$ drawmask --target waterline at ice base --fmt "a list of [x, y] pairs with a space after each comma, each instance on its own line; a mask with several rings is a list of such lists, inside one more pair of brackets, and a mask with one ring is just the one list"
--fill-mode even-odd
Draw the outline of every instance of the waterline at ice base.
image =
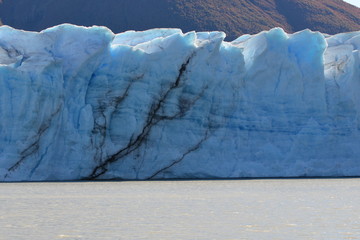
[[178, 29], [155, 29], [142, 32], [131, 31], [115, 34], [105, 27], [88, 28], [71, 25], [61, 25], [39, 32], [25, 32], [5, 26], [0, 28], [0, 181], [100, 180], [113, 179], [141, 180], [152, 179], [184, 179], [262, 177], [327, 177], [360, 176], [360, 31], [331, 36], [307, 30], [291, 34], [277, 28], [254, 35], [244, 35], [231, 42], [224, 42], [225, 34], [221, 32], [195, 32], [183, 33]]

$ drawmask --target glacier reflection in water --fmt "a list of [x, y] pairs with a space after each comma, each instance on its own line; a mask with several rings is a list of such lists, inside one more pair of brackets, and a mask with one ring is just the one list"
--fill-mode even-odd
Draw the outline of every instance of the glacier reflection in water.
[[0, 183], [0, 240], [8, 240], [35, 239], [39, 240], [60, 239], [205, 239], [360, 239], [360, 179], [267, 179], [263, 180], [203, 181], [120, 182], [76, 182], [54, 183]]

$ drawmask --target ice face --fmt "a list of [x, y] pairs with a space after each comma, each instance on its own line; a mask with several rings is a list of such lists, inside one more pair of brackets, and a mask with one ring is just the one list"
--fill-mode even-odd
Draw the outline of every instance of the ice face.
[[0, 27], [0, 177], [2, 181], [40, 180], [204, 178], [335, 176], [359, 176], [360, 111], [360, 31], [329, 36], [307, 30], [293, 34], [286, 34], [280, 27], [254, 35], [245, 35], [232, 42], [224, 42], [225, 35], [221, 32], [182, 33], [180, 29], [157, 29], [141, 32], [130, 31], [116, 35], [104, 27], [87, 28], [70, 25], [61, 25], [39, 32], [23, 32], [6, 26]]

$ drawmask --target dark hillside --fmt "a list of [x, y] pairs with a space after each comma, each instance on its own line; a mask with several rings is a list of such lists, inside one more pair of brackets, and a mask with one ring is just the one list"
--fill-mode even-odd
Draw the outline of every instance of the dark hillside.
[[226, 32], [229, 40], [245, 33], [252, 34], [278, 26], [284, 28], [288, 33], [308, 28], [331, 34], [348, 31], [360, 30], [360, 9], [339, 0], [230, 0], [226, 1], [218, 0], [87, 0], [0, 0], [0, 17], [3, 23], [20, 29], [39, 31], [48, 27], [63, 23], [70, 23], [87, 26], [96, 25], [105, 25], [116, 33], [128, 30], [143, 30], [151, 28], [164, 27], [180, 28], [184, 31], [205, 31], [218, 30]]
[[308, 28], [331, 34], [347, 31], [356, 30], [360, 30], [360, 9], [356, 7], [350, 7], [341, 0], [303, 0], [299, 1], [289, 0], [276, 0], [279, 11], [286, 19], [291, 26], [293, 31], [297, 31]]

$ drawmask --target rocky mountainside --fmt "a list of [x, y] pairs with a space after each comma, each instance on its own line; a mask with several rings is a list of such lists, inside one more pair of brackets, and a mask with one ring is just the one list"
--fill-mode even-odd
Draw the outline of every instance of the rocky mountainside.
[[0, 16], [2, 23], [21, 29], [38, 31], [62, 23], [70, 23], [87, 26], [96, 25], [105, 25], [116, 33], [128, 30], [143, 30], [152, 28], [165, 27], [180, 28], [184, 31], [207, 31], [218, 30], [226, 32], [229, 39], [233, 39], [242, 34], [247, 33], [251, 34], [279, 26], [289, 32], [298, 31], [307, 28], [331, 34], [343, 32], [360, 30], [360, 9], [340, 0], [230, 0], [226, 1], [220, 0], [110, 0], [103, 1], [90, 0], [0, 0]]

